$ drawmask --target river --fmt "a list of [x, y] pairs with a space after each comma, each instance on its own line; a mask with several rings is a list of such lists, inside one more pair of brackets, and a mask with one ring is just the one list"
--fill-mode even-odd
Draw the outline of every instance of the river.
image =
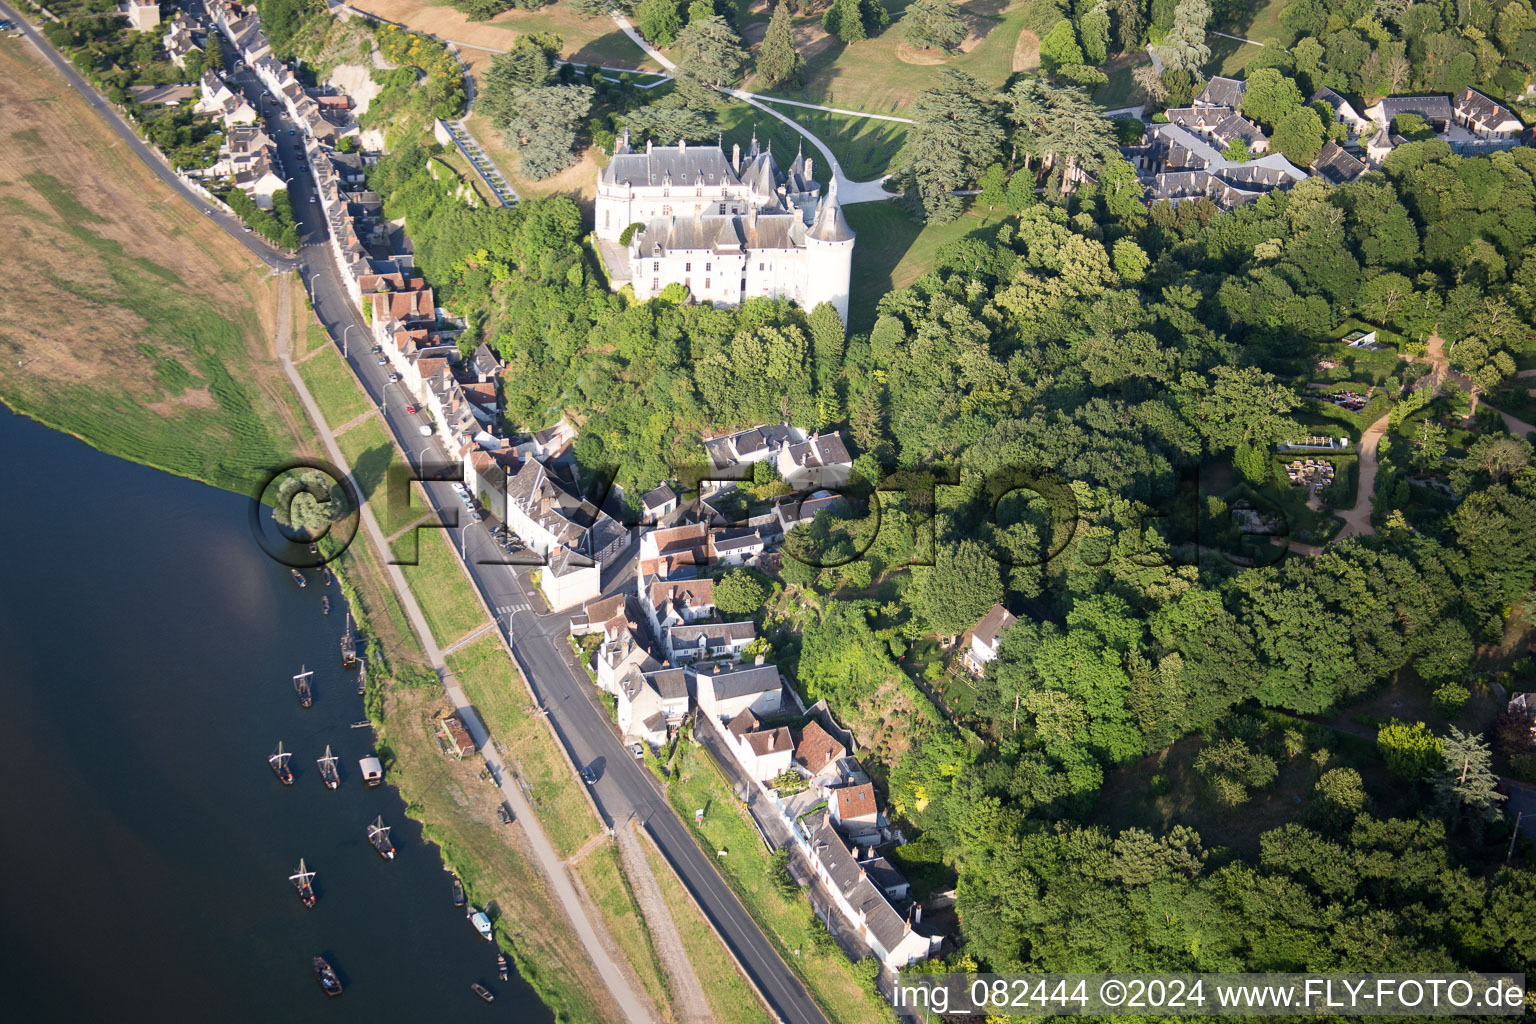
[[[496, 980], [495, 952], [451, 903], [449, 875], [392, 788], [364, 789], [357, 760], [372, 750], [371, 731], [348, 727], [364, 717], [354, 678], [339, 667], [342, 596], [317, 577], [303, 590], [251, 540], [246, 498], [111, 457], [0, 408], [0, 438], [10, 475], [0, 513], [8, 548], [0, 606], [0, 743], [7, 779], [0, 858], [0, 986], [15, 1021], [218, 1020], [222, 1022], [435, 1020], [470, 1011], [548, 1022], [550, 1013], [515, 973], [507, 984]], [[318, 906], [306, 911], [287, 880], [301, 856], [317, 873]], [[310, 972], [315, 954], [329, 958], [347, 987], [339, 1000], [326, 1000]], [[368, 845], [364, 825], [383, 814], [398, 853], [387, 863]], [[265, 761], [279, 740], [293, 753], [294, 786], [281, 787]], [[328, 743], [341, 759], [341, 790], [325, 790], [314, 762]], [[302, 662], [317, 672], [315, 706], [301, 710], [290, 681]], [[477, 980], [497, 993], [486, 1008], [469, 988]], [[321, 598], [330, 594], [333, 613], [322, 615]]]

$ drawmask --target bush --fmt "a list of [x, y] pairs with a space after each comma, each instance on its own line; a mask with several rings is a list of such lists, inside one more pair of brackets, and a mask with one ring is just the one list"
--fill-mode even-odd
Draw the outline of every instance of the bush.
[[1400, 777], [1413, 781], [1422, 781], [1443, 767], [1443, 741], [1432, 734], [1424, 722], [1409, 723], [1393, 720], [1378, 731], [1377, 744], [1389, 770]]
[[1436, 706], [1443, 714], [1452, 715], [1459, 711], [1471, 696], [1470, 691], [1463, 685], [1453, 682], [1447, 682], [1434, 691], [1433, 699]]

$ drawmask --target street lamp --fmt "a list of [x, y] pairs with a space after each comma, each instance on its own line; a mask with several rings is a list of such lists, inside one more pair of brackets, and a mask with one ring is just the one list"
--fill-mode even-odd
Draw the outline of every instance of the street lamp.
[[419, 473], [424, 471], [424, 462], [425, 454], [431, 449], [432, 445], [430, 444], [423, 447], [418, 454], [418, 471]]
[[355, 327], [355, 324], [347, 323], [344, 328], [343, 344], [344, 350], [344, 358], [348, 358], [348, 332]]

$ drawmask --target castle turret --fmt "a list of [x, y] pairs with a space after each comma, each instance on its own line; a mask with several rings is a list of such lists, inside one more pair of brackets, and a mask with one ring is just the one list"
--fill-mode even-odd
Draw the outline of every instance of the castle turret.
[[803, 307], [809, 312], [822, 302], [831, 302], [846, 325], [848, 317], [849, 289], [852, 256], [856, 236], [847, 221], [836, 198], [836, 179], [829, 183], [827, 195], [818, 206], [814, 220], [805, 237], [806, 255], [806, 282]]

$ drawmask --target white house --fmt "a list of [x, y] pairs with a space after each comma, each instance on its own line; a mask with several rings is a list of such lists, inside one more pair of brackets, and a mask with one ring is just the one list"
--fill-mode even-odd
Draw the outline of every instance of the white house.
[[803, 491], [840, 486], [847, 482], [851, 474], [853, 462], [839, 431], [824, 435], [814, 432], [800, 442], [782, 444], [776, 456], [776, 465], [780, 475], [792, 489]]
[[843, 786], [830, 790], [828, 802], [832, 817], [840, 832], [855, 844], [881, 842], [881, 828], [884, 823], [876, 799], [872, 783], [867, 783]]
[[612, 287], [616, 290], [628, 283], [639, 300], [652, 299], [671, 284], [682, 284], [695, 300], [735, 305], [752, 296], [789, 298], [808, 310], [829, 301], [846, 323], [854, 236], [836, 199], [834, 184], [823, 199], [810, 160], [799, 154], [787, 172], [781, 170], [770, 152], [760, 150], [755, 137], [744, 160], [736, 146], [729, 161], [719, 145], [646, 146], [642, 151], [632, 148], [627, 130], [597, 182], [595, 232]]
[[195, 43], [188, 23], [185, 17], [179, 15], [169, 25], [162, 38], [162, 46], [176, 67], [184, 68], [187, 57], [190, 52], [201, 49]]
[[706, 670], [689, 669], [696, 701], [701, 711], [720, 720], [731, 720], [748, 708], [760, 717], [779, 713], [783, 706], [782, 685], [778, 670], [772, 665], [743, 665], [723, 669], [717, 664]]
[[767, 549], [768, 539], [761, 529], [751, 528], [712, 530], [709, 535], [709, 557], [711, 563], [738, 566], [752, 564]]
[[203, 72], [199, 82], [199, 98], [194, 109], [198, 112], [220, 117], [227, 128], [237, 125], [250, 125], [259, 120], [259, 113], [243, 94], [231, 89], [225, 80], [211, 70]]
[[1482, 140], [1510, 140], [1516, 138], [1524, 129], [1523, 123], [1512, 111], [1469, 87], [1463, 89], [1455, 98], [1453, 106], [1455, 121]]
[[638, 598], [655, 636], [663, 636], [673, 627], [693, 624], [714, 614], [713, 593], [713, 580], [706, 578], [683, 578], [679, 576], [664, 579], [657, 577], [646, 578], [637, 576]]
[[993, 606], [974, 628], [970, 644], [962, 654], [962, 664], [977, 677], [983, 675], [986, 665], [997, 657], [1000, 634], [1016, 621], [1016, 617], [999, 604]]
[[759, 782], [767, 783], [789, 769], [794, 747], [789, 729], [782, 727], [762, 729], [758, 716], [749, 709], [744, 709], [729, 721], [726, 732], [730, 740], [733, 754], [749, 776]]
[[680, 664], [740, 658], [742, 651], [756, 639], [755, 624], [749, 622], [677, 624], [665, 630], [663, 644], [668, 658]]
[[536, 458], [528, 457], [506, 486], [506, 524], [532, 550], [546, 557], [547, 563], [540, 573], [540, 585], [552, 610], [563, 610], [596, 597], [600, 593], [601, 569], [628, 545], [627, 531], [589, 501], [577, 494]]
[[1345, 124], [1352, 135], [1358, 135], [1372, 130], [1375, 124], [1368, 118], [1359, 113], [1345, 97], [1328, 87], [1322, 87], [1316, 91], [1310, 99], [1309, 103], [1324, 102], [1333, 110], [1335, 121]]
[[920, 921], [920, 909], [915, 907], [904, 917], [896, 913], [885, 893], [868, 876], [867, 868], [860, 864], [833, 826], [830, 811], [817, 818], [811, 817], [796, 821], [793, 836], [806, 855], [814, 873], [830, 893], [841, 914], [857, 928], [859, 936], [886, 968], [898, 970], [935, 953], [941, 943], [941, 937], [924, 935], [912, 927]]
[[126, 15], [132, 28], [138, 31], [147, 32], [157, 28], [161, 22], [161, 18], [159, 0], [127, 0], [126, 4], [119, 8], [119, 13]]
[[619, 680], [616, 691], [617, 705], [617, 723], [624, 739], [640, 739], [655, 747], [665, 743], [670, 729], [681, 721], [688, 708], [688, 694], [685, 675], [681, 668], [654, 668], [645, 672], [637, 665], [631, 665]]
[[645, 493], [641, 498], [642, 512], [642, 523], [653, 524], [678, 509], [679, 498], [675, 491], [668, 485], [664, 483], [654, 489]]

